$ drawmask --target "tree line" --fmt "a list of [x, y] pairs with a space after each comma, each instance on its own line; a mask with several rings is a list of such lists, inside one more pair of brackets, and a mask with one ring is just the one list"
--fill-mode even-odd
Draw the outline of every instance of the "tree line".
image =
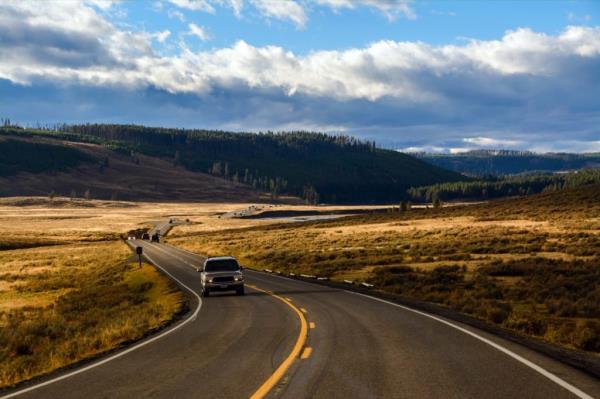
[[118, 152], [134, 157], [138, 154], [160, 157], [193, 171], [206, 172], [269, 192], [274, 196], [285, 194], [298, 196], [310, 203], [326, 202], [333, 203], [373, 203], [394, 202], [407, 198], [406, 190], [410, 187], [449, 181], [465, 180], [464, 176], [434, 166], [410, 156], [393, 151], [378, 148], [375, 142], [344, 135], [333, 135], [302, 131], [291, 132], [235, 133], [216, 130], [155, 128], [135, 125], [85, 124], [81, 125], [57, 125], [41, 129], [22, 129], [19, 134], [43, 135], [66, 140], [90, 142], [104, 145]]
[[38, 173], [45, 172], [53, 173], [66, 170], [82, 163], [96, 161], [92, 157], [74, 148], [42, 143], [36, 143], [18, 140], [6, 139], [0, 139], [0, 176], [10, 176], [22, 172]]
[[566, 173], [553, 173], [520, 175], [500, 177], [489, 177], [484, 180], [453, 182], [410, 188], [407, 193], [414, 200], [432, 202], [437, 199], [447, 201], [461, 199], [481, 200], [512, 196], [519, 196], [551, 191], [558, 191], [568, 188], [579, 187], [584, 185], [600, 183], [600, 169], [582, 169], [582, 170]]
[[488, 175], [494, 175], [498, 176], [523, 173], [548, 172], [564, 170], [573, 170], [587, 168], [600, 163], [600, 153], [577, 154], [563, 153], [550, 153], [540, 154], [527, 151], [497, 150], [476, 150], [457, 154], [429, 154], [421, 153], [415, 155], [435, 165], [469, 175], [480, 177]]

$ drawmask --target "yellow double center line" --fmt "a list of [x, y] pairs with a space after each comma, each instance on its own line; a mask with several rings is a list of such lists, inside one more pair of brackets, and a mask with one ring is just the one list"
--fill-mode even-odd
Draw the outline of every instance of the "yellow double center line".
[[306, 319], [302, 311], [301, 311], [287, 299], [271, 292], [264, 290], [252, 285], [247, 284], [247, 286], [253, 289], [267, 294], [282, 301], [283, 302], [295, 311], [300, 320], [301, 326], [299, 335], [291, 352], [288, 356], [279, 366], [275, 371], [258, 389], [250, 398], [253, 399], [260, 399], [265, 397], [284, 375], [293, 363], [295, 359], [299, 357], [300, 353], [306, 342], [308, 329]]

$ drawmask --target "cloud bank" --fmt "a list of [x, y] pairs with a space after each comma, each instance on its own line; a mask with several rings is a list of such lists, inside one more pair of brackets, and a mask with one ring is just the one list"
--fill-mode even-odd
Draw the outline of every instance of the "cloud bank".
[[[462, 45], [435, 46], [420, 42], [378, 41], [365, 47], [338, 51], [317, 51], [301, 56], [276, 46], [256, 47], [242, 40], [229, 47], [197, 52], [184, 48], [177, 55], [163, 56], [153, 50], [152, 41], [164, 41], [170, 33], [123, 30], [111, 23], [101, 11], [110, 8], [109, 3], [73, 2], [46, 3], [10, 0], [0, 4], [0, 78], [5, 86], [23, 98], [41, 86], [76, 102], [85, 91], [92, 96], [85, 101], [93, 109], [106, 111], [106, 104], [101, 104], [102, 92], [122, 93], [123, 97], [139, 95], [137, 105], [125, 104], [113, 110], [112, 121], [139, 121], [139, 101], [171, 113], [163, 115], [162, 124], [249, 130], [264, 129], [321, 129], [345, 132], [375, 139], [390, 147], [411, 148], [515, 147], [542, 150], [599, 150], [600, 131], [600, 27], [571, 26], [553, 36], [523, 28], [508, 32], [498, 40], [472, 40]], [[245, 3], [231, 0], [208, 1], [173, 0], [179, 6], [213, 13], [215, 4], [227, 3], [240, 13]], [[360, 3], [372, 6], [383, 12], [409, 14], [401, 7], [405, 2], [365, 0]], [[335, 8], [361, 6], [345, 0], [318, 0]], [[200, 26], [189, 23], [190, 32], [204, 40], [210, 38]], [[266, 0], [253, 0], [252, 4], [262, 3], [273, 16], [282, 11]], [[75, 119], [65, 111], [56, 110], [54, 121]], [[23, 115], [14, 105], [3, 106], [4, 113]], [[287, 13], [302, 24], [300, 14]], [[40, 119], [33, 114], [27, 120]]]

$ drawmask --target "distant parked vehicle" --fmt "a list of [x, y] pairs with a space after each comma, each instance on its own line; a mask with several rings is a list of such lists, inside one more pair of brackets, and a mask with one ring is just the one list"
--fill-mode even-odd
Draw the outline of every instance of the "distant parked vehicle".
[[201, 270], [201, 275], [202, 295], [207, 298], [212, 291], [230, 291], [235, 290], [237, 295], [244, 295], [244, 278], [242, 268], [234, 257], [227, 256], [225, 257], [217, 257], [207, 258]]
[[150, 240], [150, 236], [149, 233], [143, 233], [142, 236], [142, 240]]
[[152, 235], [151, 242], [158, 242], [156, 243], [160, 242], [160, 237], [158, 233], [155, 233]]
[[169, 224], [172, 224], [176, 221], [174, 219], [169, 219]]

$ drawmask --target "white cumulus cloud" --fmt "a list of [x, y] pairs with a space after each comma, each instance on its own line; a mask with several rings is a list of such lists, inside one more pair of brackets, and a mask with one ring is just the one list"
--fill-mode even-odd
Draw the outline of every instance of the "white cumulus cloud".
[[189, 30], [188, 34], [197, 37], [203, 41], [208, 41], [211, 37], [210, 35], [204, 28], [193, 23], [188, 24]]
[[[554, 36], [523, 29], [507, 32], [501, 39], [485, 41], [473, 40], [464, 45], [435, 46], [419, 42], [378, 41], [366, 47], [339, 51], [317, 51], [301, 56], [276, 46], [256, 47], [241, 40], [231, 47], [195, 53], [186, 49], [179, 55], [161, 57], [153, 52], [147, 34], [119, 30], [92, 9], [75, 2], [59, 2], [45, 7], [36, 2], [10, 2], [0, 5], [0, 35], [3, 45], [0, 49], [0, 77], [21, 83], [45, 77], [96, 85], [107, 82], [120, 83], [124, 74], [130, 77], [129, 84], [151, 84], [170, 91], [193, 92], [205, 90], [210, 87], [240, 85], [253, 88], [276, 89], [287, 95], [303, 94], [348, 99], [364, 99], [375, 101], [384, 98], [399, 98], [412, 103], [437, 101], [452, 96], [460, 84], [467, 84], [459, 95], [464, 96], [471, 92], [475, 95], [502, 98], [518, 95], [517, 88], [501, 83], [509, 76], [560, 78], [570, 65], [588, 59], [596, 59], [600, 54], [600, 28], [573, 26]], [[190, 22], [188, 33], [206, 41], [211, 35], [202, 27]], [[166, 31], [149, 36], [163, 42], [170, 33]]]
[[165, 31], [158, 32], [152, 35], [152, 37], [158, 41], [158, 42], [163, 43], [165, 42], [167, 38], [171, 35], [171, 32], [168, 30], [163, 30]]
[[304, 27], [307, 20], [307, 16], [303, 7], [294, 0], [249, 0], [256, 8], [260, 12], [267, 17], [283, 20], [289, 20], [299, 27]]
[[185, 22], [185, 17], [183, 13], [177, 10], [173, 10], [169, 9], [167, 12], [168, 17], [172, 19], [176, 18], [182, 22]]
[[168, 0], [169, 2], [178, 7], [190, 10], [197, 11], [202, 11], [214, 14], [215, 10], [212, 4], [212, 1], [208, 0]]
[[[556, 34], [550, 35], [523, 28], [507, 32], [498, 40], [472, 40], [460, 45], [432, 45], [420, 42], [381, 40], [362, 48], [322, 51], [299, 55], [280, 46], [258, 47], [241, 40], [229, 47], [194, 52], [184, 46], [179, 54], [160, 55], [153, 50], [152, 41], [164, 42], [170, 35], [169, 31], [151, 33], [124, 30], [113, 24], [98, 7], [85, 2], [67, 2], [9, 1], [0, 2], [0, 83], [32, 87], [54, 85], [75, 90], [80, 87], [116, 90], [154, 90], [175, 97], [184, 93], [203, 102], [204, 109], [232, 109], [233, 114], [221, 115], [231, 125], [249, 126], [250, 122], [262, 126], [332, 126], [373, 135], [404, 135], [419, 138], [393, 148], [434, 146], [447, 148], [515, 146], [527, 146], [530, 141], [556, 143], [577, 131], [578, 138], [573, 143], [597, 143], [600, 123], [600, 74], [600, 27], [570, 26]], [[190, 22], [188, 32], [205, 41], [211, 35], [202, 27]], [[199, 120], [191, 114], [190, 120]]]

